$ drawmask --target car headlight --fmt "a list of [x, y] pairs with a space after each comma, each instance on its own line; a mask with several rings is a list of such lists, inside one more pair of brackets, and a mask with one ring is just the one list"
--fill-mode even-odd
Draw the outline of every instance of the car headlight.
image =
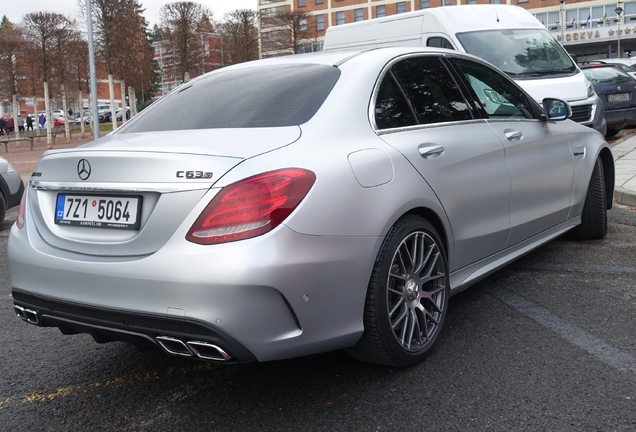
[[15, 172], [16, 171], [14, 167], [10, 164], [12, 163], [8, 163], [7, 166], [7, 173]]
[[588, 83], [587, 94], [588, 97], [592, 97], [595, 93], [593, 86], [593, 85]]

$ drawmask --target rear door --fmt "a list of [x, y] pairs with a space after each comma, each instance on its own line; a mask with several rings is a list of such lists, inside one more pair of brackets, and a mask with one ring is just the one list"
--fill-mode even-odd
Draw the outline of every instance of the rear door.
[[463, 267], [504, 249], [509, 234], [510, 178], [501, 141], [486, 121], [473, 117], [471, 108], [438, 55], [419, 55], [405, 57], [389, 65], [378, 89], [374, 107], [374, 120], [379, 136], [405, 156], [436, 193], [450, 220], [455, 246], [455, 255], [451, 259], [451, 270]]

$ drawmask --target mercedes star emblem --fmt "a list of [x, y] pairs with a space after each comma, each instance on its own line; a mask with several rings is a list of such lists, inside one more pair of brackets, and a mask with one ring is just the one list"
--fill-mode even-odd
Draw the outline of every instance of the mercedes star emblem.
[[89, 177], [91, 173], [91, 166], [89, 162], [85, 159], [81, 159], [78, 163], [77, 170], [78, 175], [81, 180], [87, 180]]

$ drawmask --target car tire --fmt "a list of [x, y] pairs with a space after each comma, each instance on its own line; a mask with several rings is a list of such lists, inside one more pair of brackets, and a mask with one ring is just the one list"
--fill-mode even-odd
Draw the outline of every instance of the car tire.
[[447, 260], [445, 249], [435, 228], [426, 220], [418, 216], [408, 215], [397, 221], [386, 237], [372, 272], [365, 302], [363, 335], [355, 346], [346, 350], [349, 355], [361, 361], [389, 366], [406, 367], [421, 362], [429, 355], [437, 340], [446, 319], [450, 292]]
[[0, 224], [4, 221], [6, 214], [6, 201], [2, 193], [0, 193]]
[[603, 165], [600, 158], [596, 160], [589, 185], [581, 217], [581, 224], [574, 228], [572, 232], [574, 240], [586, 240], [601, 239], [606, 236], [607, 228], [606, 192], [604, 178]]
[[619, 133], [621, 129], [609, 128], [608, 128], [605, 135], [606, 138], [610, 138], [613, 137]]

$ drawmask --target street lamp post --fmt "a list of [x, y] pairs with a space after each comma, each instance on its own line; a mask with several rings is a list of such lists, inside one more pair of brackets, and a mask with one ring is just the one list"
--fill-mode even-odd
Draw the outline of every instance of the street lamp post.
[[560, 10], [559, 21], [561, 29], [561, 44], [564, 45], [564, 40], [565, 42], [564, 35], [564, 23], [565, 19], [564, 14], [564, 6], [565, 0], [559, 0], [560, 4]]
[[621, 2], [619, 1], [617, 6], [615, 9], [616, 15], [617, 13], [618, 25], [618, 30], [617, 34], [618, 38], [617, 53], [617, 58], [621, 58], [621, 54], [620, 49], [621, 51], [620, 42], [621, 31], [620, 27], [621, 13], [623, 12], [623, 8], [621, 6]]

